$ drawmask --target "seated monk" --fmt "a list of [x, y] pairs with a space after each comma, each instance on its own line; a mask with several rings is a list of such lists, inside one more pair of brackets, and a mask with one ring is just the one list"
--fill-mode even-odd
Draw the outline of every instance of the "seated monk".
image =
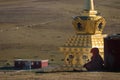
[[100, 56], [98, 48], [92, 48], [91, 51], [92, 54], [91, 61], [85, 64], [84, 67], [89, 71], [102, 71], [104, 68], [103, 63], [104, 65], [104, 62], [101, 56]]

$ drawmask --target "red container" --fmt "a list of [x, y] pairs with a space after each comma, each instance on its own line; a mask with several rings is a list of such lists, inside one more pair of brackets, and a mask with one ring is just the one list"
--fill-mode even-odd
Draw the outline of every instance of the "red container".
[[41, 60], [41, 68], [49, 66], [48, 65], [48, 60]]
[[107, 36], [109, 37], [104, 38], [104, 58], [105, 68], [110, 71], [120, 71], [120, 35], [110, 35], [112, 36]]
[[16, 59], [14, 62], [14, 67], [17, 69], [34, 69], [46, 67], [48, 66], [48, 60], [39, 60], [25, 59]]

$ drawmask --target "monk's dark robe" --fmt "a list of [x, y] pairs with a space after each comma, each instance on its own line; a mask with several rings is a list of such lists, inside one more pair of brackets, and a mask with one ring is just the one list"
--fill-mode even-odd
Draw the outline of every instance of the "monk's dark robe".
[[93, 55], [91, 58], [91, 61], [85, 64], [84, 67], [89, 71], [100, 71], [104, 69], [103, 63], [104, 64], [103, 60], [99, 54], [95, 54], [97, 55]]

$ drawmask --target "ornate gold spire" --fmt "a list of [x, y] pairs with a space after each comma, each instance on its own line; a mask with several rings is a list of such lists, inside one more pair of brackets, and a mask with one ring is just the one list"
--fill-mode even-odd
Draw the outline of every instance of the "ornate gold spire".
[[98, 11], [94, 10], [94, 1], [92, 0], [85, 0], [85, 7], [83, 11], [82, 16], [96, 16], [97, 12]]
[[85, 10], [91, 11], [89, 10], [94, 10], [94, 4], [93, 0], [86, 0], [85, 5]]
[[60, 51], [63, 52], [65, 57], [64, 60], [66, 64], [66, 65], [70, 66], [69, 65], [74, 67], [75, 66], [84, 65], [85, 62], [86, 64], [86, 59], [87, 61], [90, 57], [90, 52], [91, 48], [95, 47], [99, 48], [101, 54], [103, 57], [103, 37], [106, 36], [102, 34], [102, 32], [105, 26], [106, 21], [105, 20], [102, 16], [97, 15], [97, 11], [94, 8], [94, 4], [93, 0], [86, 0], [85, 5], [83, 12], [81, 16], [78, 16], [74, 17], [72, 23], [75, 29], [76, 34], [68, 39], [66, 43], [61, 48], [60, 46]]

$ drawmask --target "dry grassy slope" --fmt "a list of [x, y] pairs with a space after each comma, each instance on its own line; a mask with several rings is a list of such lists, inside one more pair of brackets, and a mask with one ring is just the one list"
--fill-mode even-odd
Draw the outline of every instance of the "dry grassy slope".
[[[56, 59], [57, 58], [61, 58], [58, 56], [62, 56], [58, 51], [58, 47], [62, 45], [70, 35], [74, 35], [74, 32], [73, 27], [71, 23], [72, 20], [72, 16], [79, 15], [83, 7], [83, 1], [85, 0], [71, 0], [67, 1], [63, 0], [0, 0], [0, 59], [12, 59], [17, 57], [22, 58], [34, 58], [38, 55], [38, 58], [47, 58], [51, 56], [51, 54], [55, 54]], [[96, 9], [106, 18], [107, 22], [106, 29], [105, 27], [104, 33], [119, 33], [120, 31], [120, 27], [119, 29], [120, 23], [119, 24], [120, 19], [119, 11], [120, 7], [119, 5], [120, 1], [118, 0], [102, 0], [104, 1], [99, 0], [95, 0], [96, 5]]]

